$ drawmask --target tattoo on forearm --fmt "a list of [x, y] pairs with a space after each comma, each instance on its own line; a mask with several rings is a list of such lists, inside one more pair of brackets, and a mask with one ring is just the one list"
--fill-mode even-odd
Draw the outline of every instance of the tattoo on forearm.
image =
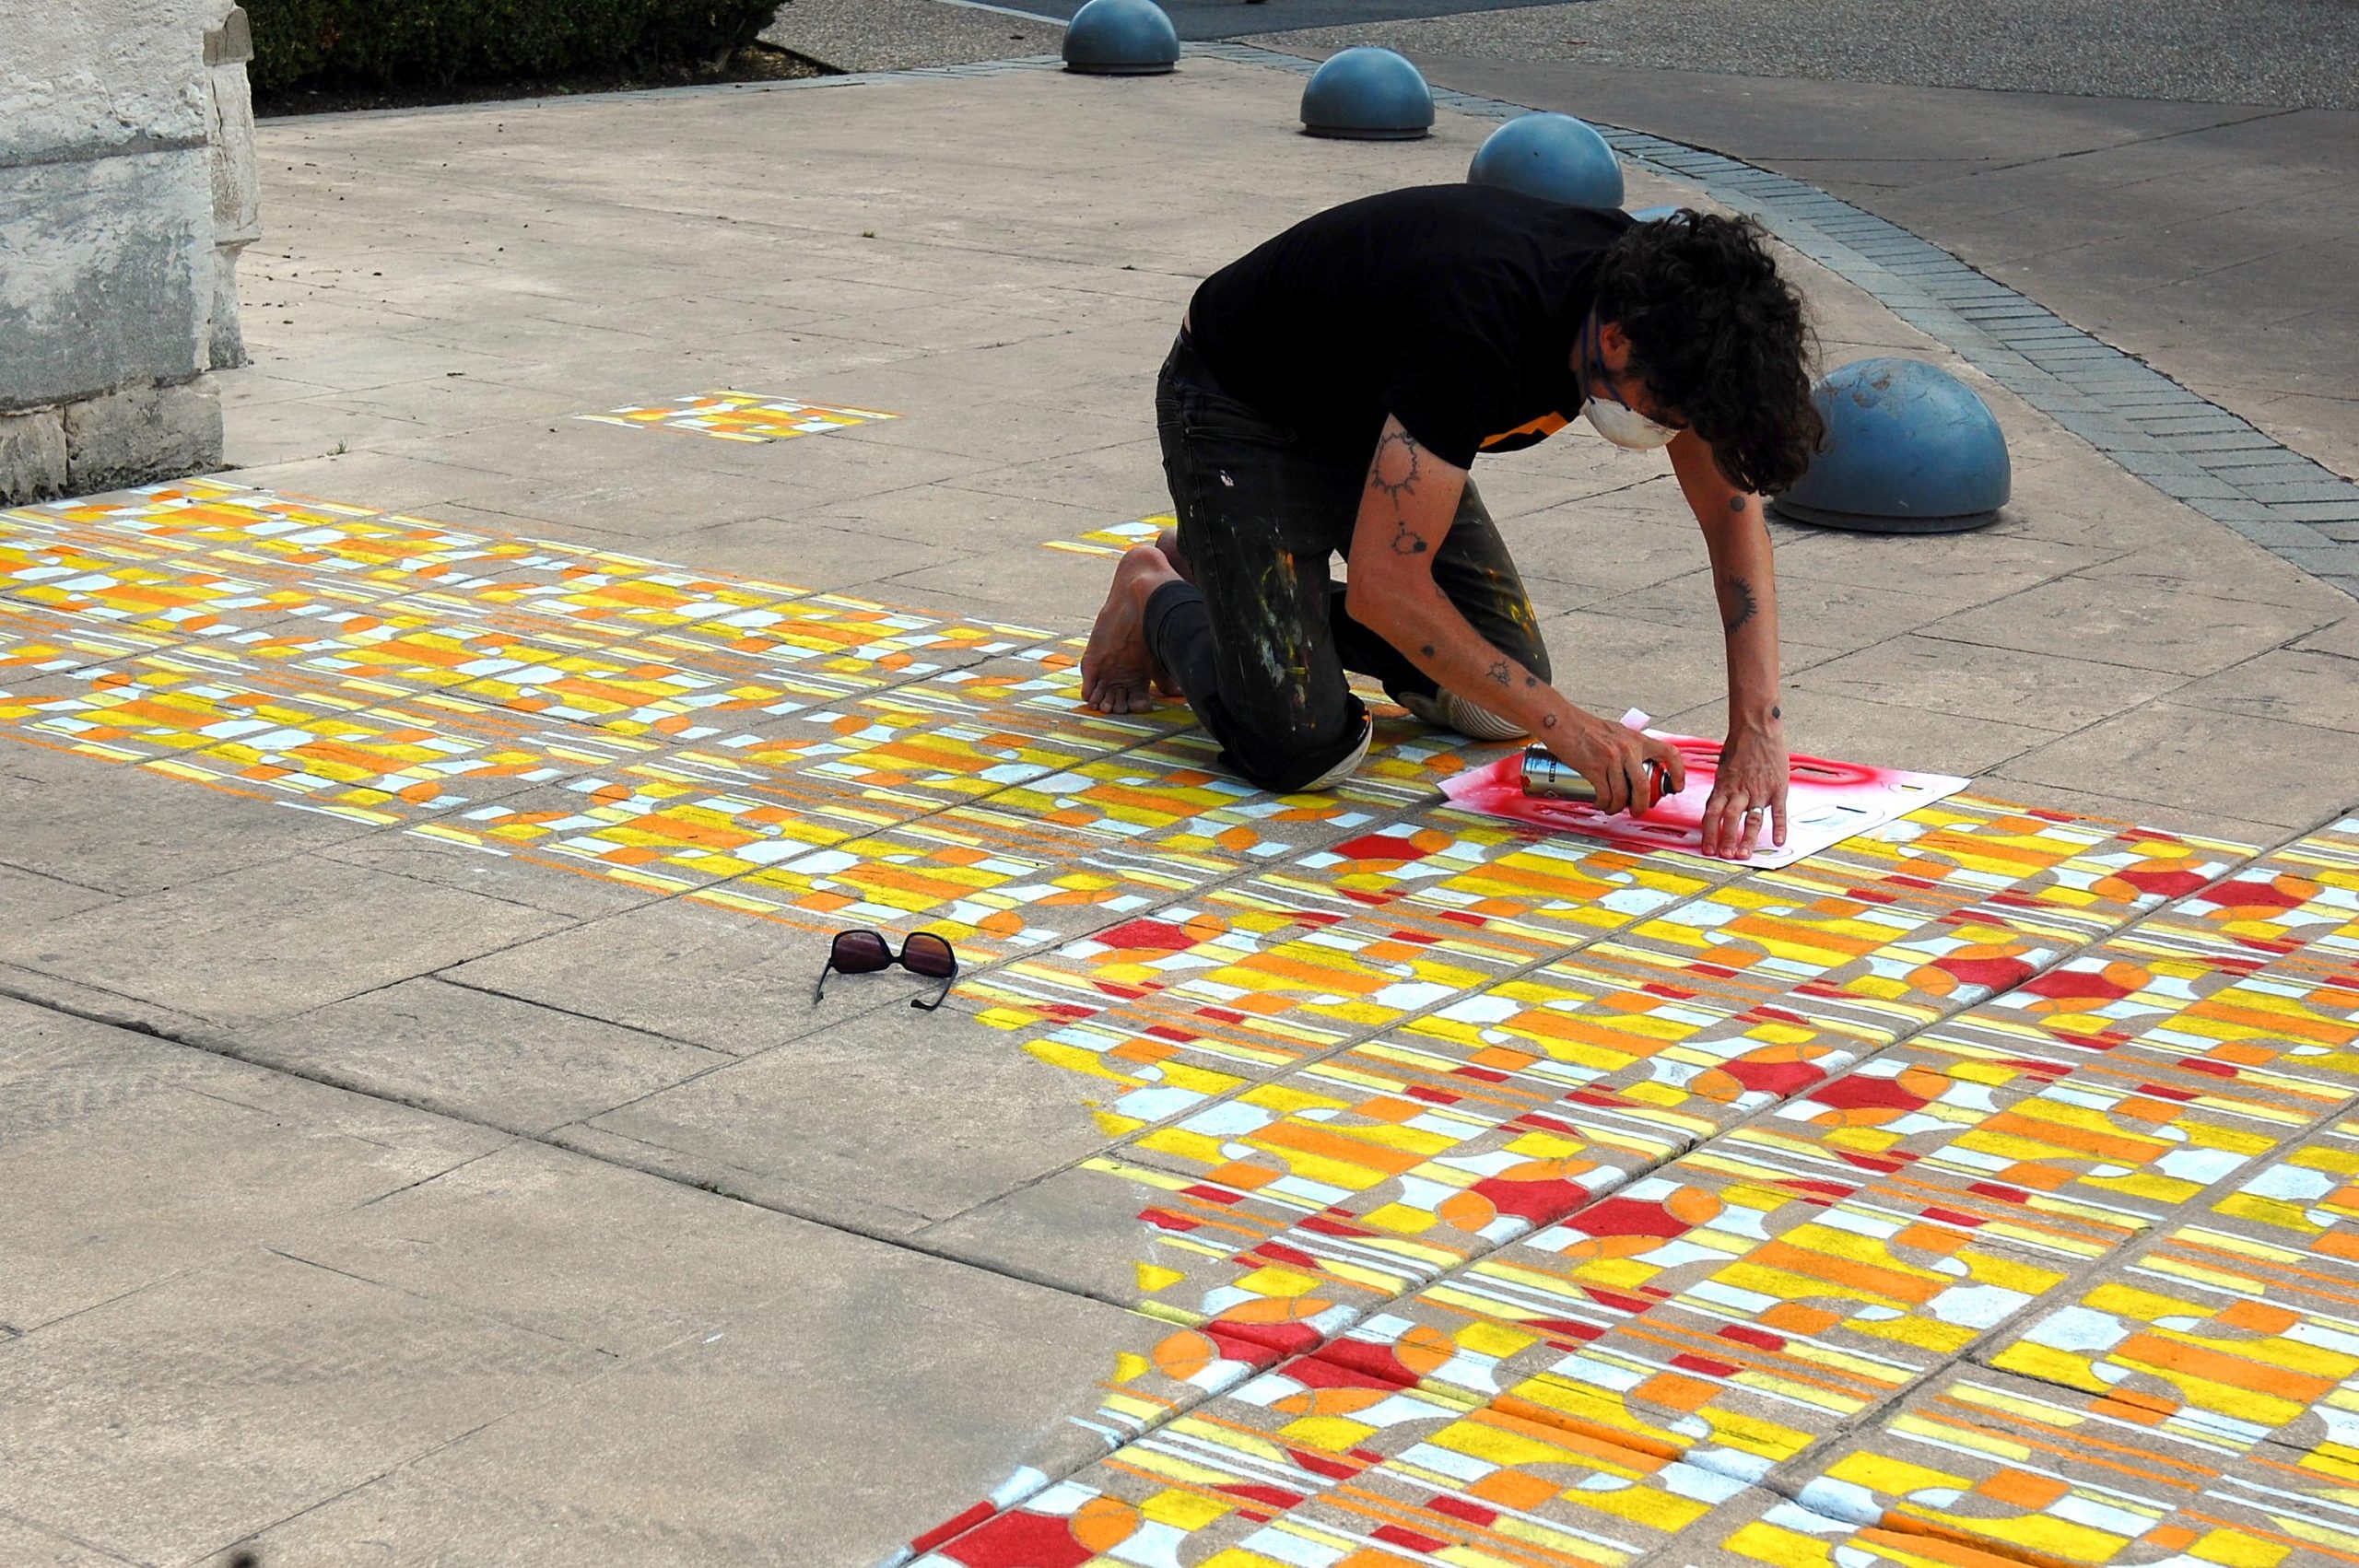
[[1743, 511], [1745, 505], [1745, 498], [1742, 496], [1732, 496], [1729, 502], [1729, 510], [1732, 513], [1740, 513]]
[[1421, 645], [1421, 651], [1424, 656], [1429, 658], [1436, 656], [1437, 650], [1434, 645], [1428, 643]]
[[1774, 720], [1782, 719], [1782, 711], [1781, 705], [1773, 705], [1768, 716]]
[[1511, 684], [1511, 672], [1509, 663], [1505, 660], [1495, 661], [1486, 673], [1491, 680], [1504, 686]]
[[1543, 728], [1553, 729], [1557, 726], [1557, 716], [1552, 713], [1543, 716]]
[[1523, 685], [1527, 688], [1535, 687], [1539, 683], [1536, 676], [1527, 673], [1523, 679]]
[[1718, 582], [1718, 596], [1723, 618], [1725, 631], [1731, 634], [1754, 618], [1757, 609], [1756, 597], [1746, 579], [1731, 576]]

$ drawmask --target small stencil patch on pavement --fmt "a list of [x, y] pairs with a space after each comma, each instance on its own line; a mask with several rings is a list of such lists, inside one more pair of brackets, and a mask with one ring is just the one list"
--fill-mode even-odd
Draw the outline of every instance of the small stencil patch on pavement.
[[680, 398], [659, 404], [626, 407], [575, 416], [584, 420], [628, 427], [683, 430], [734, 441], [762, 443], [822, 433], [900, 417], [892, 413], [812, 403], [722, 389]]

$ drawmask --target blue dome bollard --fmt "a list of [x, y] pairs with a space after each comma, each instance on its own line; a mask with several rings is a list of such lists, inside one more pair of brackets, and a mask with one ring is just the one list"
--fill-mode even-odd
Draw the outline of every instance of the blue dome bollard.
[[1614, 154], [1599, 133], [1579, 119], [1558, 113], [1541, 112], [1523, 115], [1504, 124], [1487, 137], [1473, 159], [1467, 177], [1472, 182], [1500, 186], [1567, 205], [1605, 209], [1620, 208], [1625, 192], [1623, 173]]
[[1169, 73], [1175, 68], [1180, 53], [1180, 41], [1173, 23], [1155, 0], [1087, 0], [1065, 29], [1062, 51], [1065, 68], [1075, 73], [1117, 76], [1134, 76]]
[[1632, 211], [1629, 215], [1635, 222], [1645, 223], [1673, 216], [1687, 209], [1674, 205], [1662, 205]]
[[1962, 532], [1989, 524], [2011, 496], [2011, 462], [1996, 417], [1975, 392], [1935, 366], [1913, 360], [1880, 357], [1846, 365], [1824, 376], [1813, 390], [1813, 400], [1827, 424], [1827, 444], [1792, 489], [1772, 500], [1772, 510], [1788, 521], [1869, 532], [1936, 533]]
[[1436, 117], [1432, 95], [1422, 76], [1406, 58], [1390, 50], [1361, 46], [1344, 50], [1320, 65], [1303, 90], [1300, 112], [1306, 135], [1344, 139], [1396, 140], [1420, 139], [1428, 134]]

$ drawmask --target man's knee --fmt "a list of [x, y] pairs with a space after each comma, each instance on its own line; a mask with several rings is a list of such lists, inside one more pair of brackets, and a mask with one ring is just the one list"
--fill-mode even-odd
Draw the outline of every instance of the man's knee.
[[1332, 788], [1350, 776], [1365, 755], [1372, 738], [1372, 722], [1359, 698], [1346, 696], [1347, 707], [1331, 721], [1314, 726], [1244, 726], [1229, 722], [1211, 727], [1223, 737], [1227, 764], [1255, 786], [1279, 794]]

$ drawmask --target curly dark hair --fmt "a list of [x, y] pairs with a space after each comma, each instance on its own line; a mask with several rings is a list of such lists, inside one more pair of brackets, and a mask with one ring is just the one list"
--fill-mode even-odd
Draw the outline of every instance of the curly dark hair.
[[1778, 272], [1756, 220], [1685, 211], [1630, 228], [1604, 253], [1596, 282], [1598, 320], [1618, 323], [1631, 342], [1630, 371], [1647, 386], [1660, 406], [1674, 414], [1708, 444], [1729, 481], [1755, 494], [1781, 493], [1798, 480], [1825, 439], [1825, 422], [1813, 403], [1806, 360], [1812, 339], [1800, 296]]

